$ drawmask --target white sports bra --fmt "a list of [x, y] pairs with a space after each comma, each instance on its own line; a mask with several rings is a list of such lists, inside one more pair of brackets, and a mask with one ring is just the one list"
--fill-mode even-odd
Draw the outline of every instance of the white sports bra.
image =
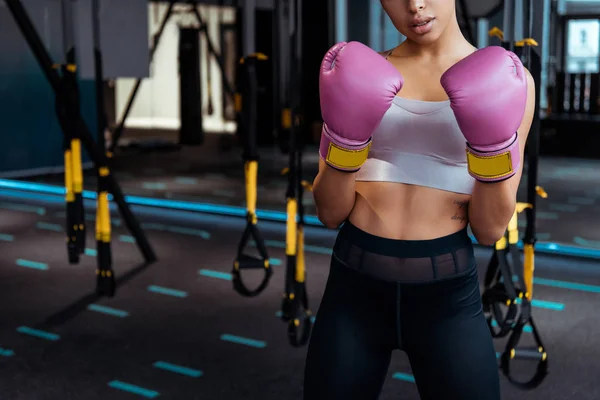
[[379, 181], [403, 183], [439, 189], [464, 194], [471, 194], [475, 180], [468, 174], [466, 154], [466, 143], [450, 105], [450, 100], [435, 102], [405, 99], [400, 97], [395, 97], [392, 104], [374, 133], [371, 146], [367, 160], [357, 174], [357, 181]]

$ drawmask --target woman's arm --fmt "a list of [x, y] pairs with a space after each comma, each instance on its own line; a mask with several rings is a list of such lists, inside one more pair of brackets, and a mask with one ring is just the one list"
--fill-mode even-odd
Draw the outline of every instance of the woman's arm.
[[[479, 243], [485, 245], [492, 245], [502, 237], [516, 208], [516, 197], [523, 170], [523, 161], [517, 174], [504, 181], [493, 183], [485, 183], [476, 181], [469, 206], [468, 213], [472, 232]], [[533, 119], [536, 99], [535, 94], [535, 83], [529, 71], [526, 71], [528, 91], [525, 114], [518, 130], [521, 160], [524, 160], [524, 149]]]
[[321, 159], [319, 161], [319, 171], [313, 183], [313, 194], [317, 210], [317, 215], [320, 221], [328, 228], [335, 229], [346, 220], [353, 208], [356, 194], [355, 189], [355, 179], [356, 173], [342, 172], [330, 167]]

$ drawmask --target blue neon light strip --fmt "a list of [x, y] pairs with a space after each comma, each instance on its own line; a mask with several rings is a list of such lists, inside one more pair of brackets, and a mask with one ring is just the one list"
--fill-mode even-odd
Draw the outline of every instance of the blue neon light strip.
[[[215, 204], [142, 197], [138, 196], [125, 196], [126, 203], [134, 205], [163, 208], [186, 211], [240, 217], [246, 217], [246, 209], [242, 207]], [[585, 258], [600, 259], [600, 249], [596, 249], [549, 242], [538, 242], [535, 247], [537, 253]], [[4, 179], [0, 179], [0, 188], [14, 190], [27, 191], [42, 194], [60, 196], [65, 196], [64, 187], [52, 185]], [[286, 213], [281, 211], [257, 210], [257, 217], [261, 220], [280, 222], [286, 222], [287, 218]], [[323, 226], [316, 216], [305, 215], [305, 224], [309, 226]], [[83, 198], [92, 200], [96, 199], [96, 192], [90, 191], [83, 191]], [[519, 249], [523, 249], [523, 245], [521, 241], [517, 245]], [[476, 239], [472, 237], [473, 243], [477, 244]]]

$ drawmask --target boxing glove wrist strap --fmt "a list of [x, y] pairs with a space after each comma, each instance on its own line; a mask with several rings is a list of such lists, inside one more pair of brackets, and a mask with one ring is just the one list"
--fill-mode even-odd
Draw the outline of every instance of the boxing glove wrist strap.
[[498, 182], [509, 178], [516, 174], [519, 168], [521, 159], [519, 147], [518, 134], [516, 133], [508, 140], [499, 144], [487, 146], [474, 146], [468, 143], [466, 148], [469, 174], [476, 179], [483, 182]]
[[357, 172], [367, 159], [369, 150], [371, 145], [371, 137], [365, 142], [357, 142], [342, 138], [328, 131], [326, 124], [323, 124], [322, 134], [320, 144], [320, 156], [327, 164], [336, 169], [347, 172]]

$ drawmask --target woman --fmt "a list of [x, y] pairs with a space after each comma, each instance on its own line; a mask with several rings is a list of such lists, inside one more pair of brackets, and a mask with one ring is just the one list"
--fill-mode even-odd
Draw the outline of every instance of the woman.
[[381, 55], [356, 42], [336, 44], [324, 57], [320, 78], [321, 105], [324, 123], [320, 149], [321, 158], [313, 189], [319, 218], [329, 228], [341, 227], [333, 252], [330, 273], [309, 346], [305, 372], [304, 399], [377, 399], [386, 376], [393, 349], [406, 351], [421, 399], [495, 400], [500, 398], [498, 369], [492, 340], [484, 318], [472, 245], [467, 233], [468, 223], [479, 244], [493, 245], [503, 234], [516, 206], [516, 192], [521, 178], [524, 147], [534, 113], [534, 81], [514, 54], [496, 46], [478, 50], [466, 41], [458, 26], [454, 0], [381, 0], [382, 6], [407, 41]]

